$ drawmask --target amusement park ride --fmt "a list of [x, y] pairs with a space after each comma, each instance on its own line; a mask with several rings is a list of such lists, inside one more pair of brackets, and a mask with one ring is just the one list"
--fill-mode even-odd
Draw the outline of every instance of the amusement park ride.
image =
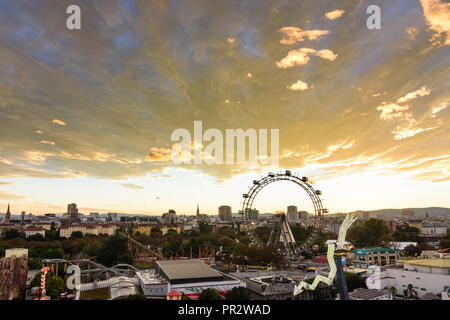
[[[322, 191], [314, 189], [308, 178], [298, 176], [287, 170], [279, 173], [270, 173], [259, 180], [255, 180], [247, 193], [242, 195], [244, 199], [242, 208], [239, 212], [242, 216], [241, 225], [246, 231], [252, 246], [261, 247], [269, 245], [276, 245], [283, 254], [288, 262], [300, 258], [302, 252], [311, 250], [313, 243], [323, 230], [323, 215], [329, 211], [323, 208], [321, 199]], [[263, 242], [256, 233], [254, 225], [250, 220], [248, 214], [258, 193], [266, 186], [279, 181], [290, 181], [301, 187], [309, 195], [314, 207], [314, 221], [312, 225], [313, 229], [308, 238], [301, 245], [297, 245], [291, 230], [284, 214], [278, 214], [267, 243]], [[343, 248], [347, 231], [356, 219], [355, 214], [348, 214], [340, 227], [337, 241], [328, 245], [327, 258], [330, 270], [328, 276], [317, 275], [311, 284], [303, 281], [294, 287], [293, 295], [297, 295], [306, 290], [314, 290], [321, 281], [331, 286], [336, 276], [341, 300], [348, 300], [348, 293], [342, 266], [342, 254], [338, 251]], [[199, 258], [206, 264], [215, 265], [215, 247], [198, 247], [198, 253], [192, 247], [187, 249], [186, 255], [183, 249], [181, 255], [170, 250], [143, 244], [136, 240], [126, 233], [119, 232], [119, 235], [128, 240], [128, 249], [135, 263], [147, 263], [152, 264], [159, 260]], [[138, 269], [130, 265], [122, 264], [111, 267], [106, 267], [87, 259], [76, 260], [52, 259], [44, 259], [43, 264], [41, 282], [40, 299], [45, 299], [45, 280], [46, 274], [49, 270], [58, 272], [58, 264], [63, 264], [65, 271], [68, 265], [80, 266], [82, 279], [91, 279], [108, 278], [110, 273], [116, 276], [131, 274]]]
[[[252, 244], [260, 248], [265, 245], [255, 232], [253, 225], [249, 219], [248, 214], [258, 193], [266, 186], [277, 181], [290, 181], [296, 184], [305, 190], [313, 204], [315, 213], [314, 218], [313, 230], [307, 240], [299, 246], [297, 246], [284, 214], [279, 214], [275, 222], [268, 241], [266, 245], [273, 244], [278, 245], [288, 260], [299, 257], [302, 251], [308, 251], [313, 243], [318, 238], [323, 226], [323, 214], [328, 213], [328, 210], [323, 208], [321, 198], [322, 192], [319, 190], [315, 190], [309, 181], [308, 177], [300, 177], [288, 170], [277, 173], [269, 172], [267, 176], [263, 177], [259, 180], [254, 180], [249, 192], [243, 195], [244, 200], [241, 212], [244, 225]], [[328, 276], [317, 275], [311, 285], [304, 281], [295, 286], [293, 294], [298, 295], [304, 290], [314, 290], [319, 283], [322, 282], [331, 285], [337, 274], [338, 286], [341, 300], [349, 300], [348, 292], [343, 270], [342, 265], [342, 254], [335, 252], [336, 247], [342, 250], [345, 240], [346, 232], [357, 218], [353, 214], [348, 214], [340, 227], [338, 239], [335, 245], [334, 243], [328, 245], [327, 257], [330, 269]]]

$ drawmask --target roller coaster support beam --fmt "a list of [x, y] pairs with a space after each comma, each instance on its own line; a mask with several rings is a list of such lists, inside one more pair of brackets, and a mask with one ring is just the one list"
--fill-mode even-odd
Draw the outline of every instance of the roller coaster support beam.
[[340, 255], [335, 255], [334, 258], [336, 266], [337, 284], [338, 284], [340, 300], [350, 300], [349, 297], [347, 285], [342, 265], [342, 256]]

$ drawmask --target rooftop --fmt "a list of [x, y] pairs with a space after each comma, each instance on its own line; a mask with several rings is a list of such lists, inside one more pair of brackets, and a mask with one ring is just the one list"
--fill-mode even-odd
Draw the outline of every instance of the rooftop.
[[406, 264], [411, 264], [415, 265], [433, 267], [446, 268], [450, 268], [450, 259], [446, 258], [441, 258], [443, 259], [429, 259], [409, 260], [403, 262]]
[[398, 252], [401, 250], [388, 248], [382, 247], [374, 247], [370, 248], [356, 249], [354, 253], [356, 255], [367, 255], [367, 253], [376, 253], [380, 252], [381, 253], [387, 253], [385, 252], [393, 253]]
[[208, 266], [199, 260], [197, 259], [185, 259], [181, 260], [175, 260], [157, 261], [156, 263], [160, 269], [166, 276], [169, 280], [193, 279], [210, 278], [222, 278], [222, 274]]

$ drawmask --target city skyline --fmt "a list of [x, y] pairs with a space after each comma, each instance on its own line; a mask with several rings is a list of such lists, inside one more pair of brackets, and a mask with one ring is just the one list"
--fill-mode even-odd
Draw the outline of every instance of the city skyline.
[[[25, 1], [0, 2], [0, 179], [0, 209], [10, 203], [14, 214], [24, 211], [39, 214], [64, 211], [68, 203], [76, 202], [82, 211], [161, 214], [171, 208], [183, 214], [195, 211], [198, 202], [202, 213], [216, 213], [219, 205], [230, 205], [235, 213], [241, 209], [242, 196], [254, 180], [269, 172], [288, 169], [314, 181], [314, 187], [323, 191], [324, 206], [332, 212], [417, 207], [450, 207], [450, 153], [450, 92], [448, 87], [450, 32], [448, 25], [450, 14], [449, 4], [432, 0], [398, 0], [380, 4], [382, 27], [379, 31], [366, 28], [368, 1], [321, 1], [248, 3], [199, 1], [190, 4], [176, 1], [111, 1], [81, 2], [82, 30], [68, 30], [65, 25], [66, 9], [70, 1], [33, 3]], [[279, 129], [279, 167], [245, 164], [214, 164], [176, 165], [171, 162], [172, 132], [182, 127], [192, 132], [194, 121], [202, 121], [205, 128], [225, 129]], [[294, 186], [274, 185], [254, 201], [260, 212], [273, 212], [294, 205], [307, 212], [311, 205], [305, 193]]]

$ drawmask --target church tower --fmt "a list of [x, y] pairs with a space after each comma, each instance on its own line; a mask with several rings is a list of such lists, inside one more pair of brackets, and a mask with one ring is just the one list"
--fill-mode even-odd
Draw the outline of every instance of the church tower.
[[8, 202], [8, 206], [4, 221], [5, 223], [9, 223], [10, 221], [10, 206]]
[[197, 217], [200, 215], [199, 208], [199, 204], [197, 204], [197, 209], [196, 213]]

